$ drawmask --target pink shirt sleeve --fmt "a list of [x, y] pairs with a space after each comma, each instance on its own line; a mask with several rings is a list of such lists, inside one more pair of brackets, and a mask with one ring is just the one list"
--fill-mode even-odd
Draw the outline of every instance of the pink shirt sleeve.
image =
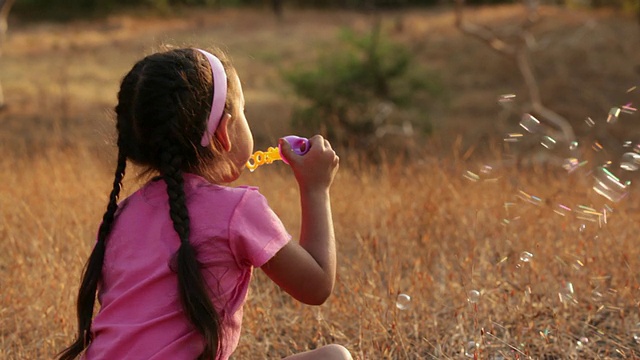
[[265, 197], [259, 193], [256, 188], [248, 188], [242, 199], [238, 204], [230, 220], [230, 234], [231, 248], [237, 262], [250, 264], [254, 267], [260, 267], [270, 260], [279, 250], [291, 240], [291, 236], [286, 230], [281, 221], [268, 205]]

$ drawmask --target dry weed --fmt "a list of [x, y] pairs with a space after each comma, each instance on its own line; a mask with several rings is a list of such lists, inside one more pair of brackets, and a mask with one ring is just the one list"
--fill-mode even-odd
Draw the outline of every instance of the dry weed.
[[[414, 46], [424, 61], [442, 73], [443, 81], [456, 91], [448, 114], [441, 114], [432, 143], [441, 143], [428, 158], [406, 165], [384, 164], [376, 168], [344, 164], [332, 189], [335, 226], [339, 243], [339, 270], [336, 291], [325, 305], [311, 308], [294, 302], [257, 270], [246, 307], [242, 338], [235, 359], [276, 358], [332, 342], [345, 344], [358, 359], [528, 359], [632, 359], [640, 357], [639, 279], [640, 251], [636, 241], [639, 207], [634, 194], [615, 206], [606, 224], [578, 219], [579, 211], [557, 215], [557, 205], [599, 207], [602, 201], [592, 194], [589, 176], [562, 175], [539, 168], [501, 170], [494, 181], [470, 182], [462, 177], [465, 171], [483, 164], [469, 163], [468, 142], [451, 151], [450, 143], [461, 144], [444, 129], [470, 137], [472, 146], [481, 146], [487, 133], [497, 134], [510, 119], [502, 117], [497, 128], [495, 96], [503, 91], [518, 92], [515, 69], [455, 31], [450, 12], [405, 13], [403, 32], [395, 35]], [[82, 266], [94, 241], [95, 232], [106, 203], [113, 163], [103, 153], [114, 153], [100, 144], [112, 128], [104, 120], [104, 109], [113, 105], [119, 77], [143, 53], [162, 42], [199, 44], [225, 38], [247, 85], [247, 99], [262, 116], [254, 129], [263, 144], [283, 134], [290, 104], [274, 64], [285, 66], [313, 55], [309, 49], [330, 43], [341, 25], [365, 29], [369, 19], [363, 14], [298, 13], [282, 25], [266, 19], [262, 13], [199, 14], [172, 21], [168, 27], [156, 20], [115, 19], [103, 24], [46, 25], [15, 31], [2, 63], [9, 110], [2, 114], [0, 169], [4, 179], [0, 184], [0, 359], [49, 359], [71, 340], [75, 327], [74, 302]], [[579, 42], [569, 35], [538, 58], [548, 104], [574, 120], [605, 112], [629, 86], [627, 64], [639, 52], [630, 41], [638, 30], [632, 22], [602, 14], [592, 14], [597, 22], [584, 24], [585, 13], [548, 12], [544, 32], [550, 35], [583, 33]], [[240, 181], [258, 185], [294, 236], [298, 234], [299, 208], [295, 182], [280, 163], [246, 175]], [[508, 21], [516, 13], [511, 6], [494, 10], [478, 9], [477, 21]], [[568, 70], [564, 55], [586, 59]], [[401, 310], [396, 304], [399, 293], [411, 296]], [[139, 182], [129, 176], [125, 190], [133, 191]], [[529, 262], [520, 260], [525, 251], [533, 255]], [[91, 30], [75, 38], [79, 28]], [[533, 201], [521, 192], [543, 199]]]

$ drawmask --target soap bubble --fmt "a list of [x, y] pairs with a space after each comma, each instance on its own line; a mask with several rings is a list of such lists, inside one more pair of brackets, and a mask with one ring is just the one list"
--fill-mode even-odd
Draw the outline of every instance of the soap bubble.
[[572, 209], [565, 205], [561, 204], [557, 204], [557, 208], [555, 209], [554, 210], [555, 213], [562, 216], [566, 216], [572, 212]]
[[585, 123], [586, 123], [589, 128], [590, 126], [590, 128], [595, 126], [595, 122], [592, 118], [588, 117], [589, 118], [585, 119]]
[[520, 255], [520, 261], [527, 263], [531, 262], [534, 256], [533, 254], [527, 251], [523, 251]]
[[603, 301], [604, 296], [601, 292], [596, 289], [592, 291], [591, 296], [592, 301], [599, 303]]
[[504, 139], [505, 142], [516, 142], [520, 141], [523, 137], [524, 135], [521, 133], [507, 133]]
[[578, 141], [572, 141], [570, 144], [569, 149], [571, 150], [575, 150], [577, 149], [579, 144], [578, 145]]
[[513, 102], [515, 100], [516, 96], [515, 94], [503, 94], [498, 97], [498, 102], [501, 104], [505, 104]]
[[580, 165], [579, 159], [572, 157], [564, 159], [562, 167], [570, 173], [577, 169]]
[[520, 122], [520, 126], [529, 132], [532, 133], [540, 132], [542, 128], [540, 121], [530, 114], [524, 114]]
[[621, 110], [619, 107], [612, 107], [609, 112], [607, 119], [607, 123], [614, 123], [618, 120]]
[[400, 294], [397, 296], [396, 303], [396, 307], [401, 310], [406, 310], [410, 308], [411, 297], [409, 295], [405, 294]]
[[628, 171], [637, 171], [640, 167], [640, 154], [633, 152], [628, 152], [624, 154], [623, 153], [620, 163], [620, 168], [621, 168]]
[[593, 189], [595, 192], [611, 201], [617, 202], [623, 199], [628, 193], [627, 185], [623, 183], [604, 166], [599, 166], [594, 172], [595, 183]]
[[579, 350], [583, 350], [586, 346], [588, 344], [589, 340], [587, 337], [581, 337], [576, 343], [576, 349]]
[[476, 342], [472, 341], [468, 341], [465, 347], [465, 356], [470, 358], [474, 358], [476, 352], [477, 346]]
[[556, 146], [557, 142], [556, 140], [551, 137], [547, 135], [541, 139], [541, 145], [548, 149], [552, 149]]
[[561, 288], [559, 292], [559, 297], [561, 302], [564, 303], [573, 304], [577, 304], [577, 300], [575, 299], [574, 288], [572, 283], [570, 282], [566, 282]]
[[480, 298], [480, 292], [476, 290], [470, 290], [467, 295], [467, 299], [469, 303], [473, 303], [474, 304], [479, 302]]
[[632, 336], [635, 342], [639, 344], [640, 344], [640, 322], [636, 324], [634, 329], [632, 329]]

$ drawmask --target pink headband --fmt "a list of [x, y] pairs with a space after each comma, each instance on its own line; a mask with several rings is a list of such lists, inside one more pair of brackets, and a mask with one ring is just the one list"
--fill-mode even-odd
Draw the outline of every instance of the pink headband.
[[226, 100], [227, 90], [227, 77], [223, 66], [221, 62], [218, 58], [206, 51], [199, 49], [195, 49], [205, 55], [210, 65], [212, 74], [213, 90], [213, 97], [211, 109], [204, 134], [201, 139], [201, 146], [206, 147], [210, 144], [211, 138], [215, 132], [223, 115]]

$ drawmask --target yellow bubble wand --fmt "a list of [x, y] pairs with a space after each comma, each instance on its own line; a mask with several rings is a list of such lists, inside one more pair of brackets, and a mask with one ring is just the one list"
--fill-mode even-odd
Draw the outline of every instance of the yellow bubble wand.
[[[280, 146], [276, 147], [270, 147], [265, 151], [258, 151], [254, 152], [246, 163], [246, 167], [252, 172], [261, 165], [270, 164], [277, 160], [281, 160], [288, 164], [288, 162], [282, 155], [282, 150]], [[289, 143], [293, 151], [298, 155], [305, 155], [309, 150], [309, 140], [305, 138], [293, 135], [289, 135], [282, 138]]]

